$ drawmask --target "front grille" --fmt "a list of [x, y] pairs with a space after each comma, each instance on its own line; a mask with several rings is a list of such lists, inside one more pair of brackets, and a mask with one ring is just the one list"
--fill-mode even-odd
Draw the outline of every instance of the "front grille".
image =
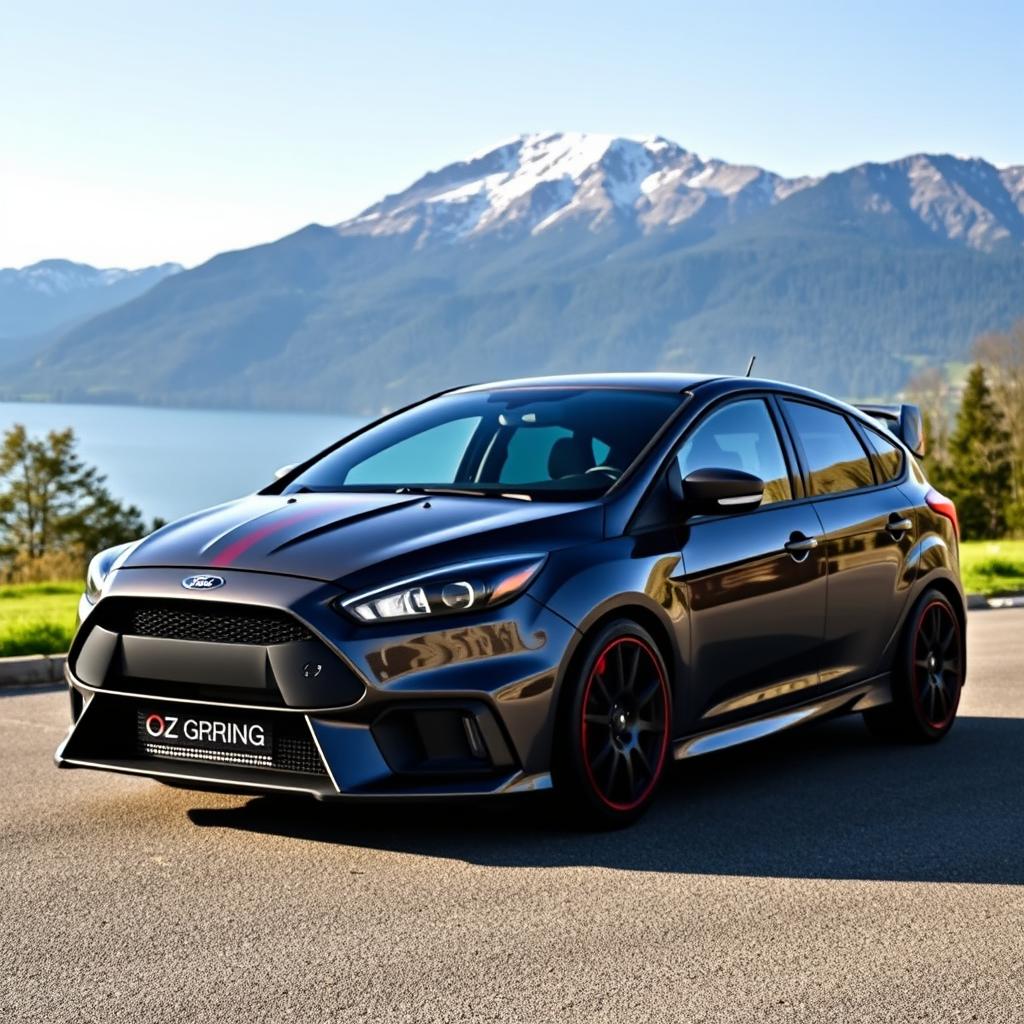
[[154, 602], [134, 606], [124, 632], [137, 636], [234, 644], [266, 646], [310, 640], [313, 636], [301, 623], [286, 614], [262, 609], [242, 609], [220, 610], [211, 608], [185, 607]]

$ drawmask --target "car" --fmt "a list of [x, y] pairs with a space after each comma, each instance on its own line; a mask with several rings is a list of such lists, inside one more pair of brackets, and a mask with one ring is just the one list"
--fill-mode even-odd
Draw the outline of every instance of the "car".
[[295, 792], [338, 802], [480, 798], [552, 789], [574, 820], [597, 828], [627, 825], [649, 806], [670, 762], [732, 747], [826, 716], [858, 711], [875, 735], [925, 744], [942, 738], [953, 725], [965, 676], [965, 601], [959, 577], [957, 510], [925, 479], [920, 414], [914, 406], [857, 408], [795, 385], [742, 377], [637, 372], [536, 378], [454, 388], [382, 418], [279, 476], [259, 493], [197, 513], [93, 558], [66, 669], [74, 724], [55, 756], [58, 766], [133, 773], [180, 786], [252, 793]]

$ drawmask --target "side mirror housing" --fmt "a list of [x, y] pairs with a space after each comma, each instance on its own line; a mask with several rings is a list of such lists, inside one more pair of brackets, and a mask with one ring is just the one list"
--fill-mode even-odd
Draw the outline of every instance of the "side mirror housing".
[[764, 482], [758, 476], [734, 469], [711, 467], [693, 471], [682, 480], [683, 501], [688, 514], [719, 515], [747, 511], [757, 508], [763, 500]]

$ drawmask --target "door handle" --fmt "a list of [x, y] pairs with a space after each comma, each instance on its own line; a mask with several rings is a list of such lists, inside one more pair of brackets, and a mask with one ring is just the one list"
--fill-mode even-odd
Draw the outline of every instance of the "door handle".
[[798, 532], [794, 532], [784, 546], [785, 550], [798, 562], [802, 561], [807, 558], [810, 552], [818, 546], [818, 542], [816, 538], [808, 537]]
[[889, 518], [884, 531], [892, 535], [898, 535], [907, 534], [912, 529], [913, 523], [911, 519], [906, 517], [900, 517], [894, 513]]

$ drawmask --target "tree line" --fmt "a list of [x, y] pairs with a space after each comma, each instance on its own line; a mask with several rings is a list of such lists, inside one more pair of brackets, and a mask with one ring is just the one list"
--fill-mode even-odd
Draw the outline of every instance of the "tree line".
[[137, 506], [122, 503], [111, 495], [103, 475], [80, 458], [73, 429], [55, 430], [42, 437], [31, 437], [23, 425], [16, 424], [5, 432], [0, 450], [0, 580], [11, 583], [80, 578], [91, 555], [109, 546], [136, 539], [163, 524], [158, 520], [147, 524]]
[[918, 374], [908, 385], [907, 398], [922, 407], [927, 445], [924, 468], [931, 482], [955, 502], [964, 539], [996, 539], [1024, 533], [1024, 318], [1006, 332], [990, 332], [975, 340], [972, 363], [959, 396], [940, 370], [930, 369]]

